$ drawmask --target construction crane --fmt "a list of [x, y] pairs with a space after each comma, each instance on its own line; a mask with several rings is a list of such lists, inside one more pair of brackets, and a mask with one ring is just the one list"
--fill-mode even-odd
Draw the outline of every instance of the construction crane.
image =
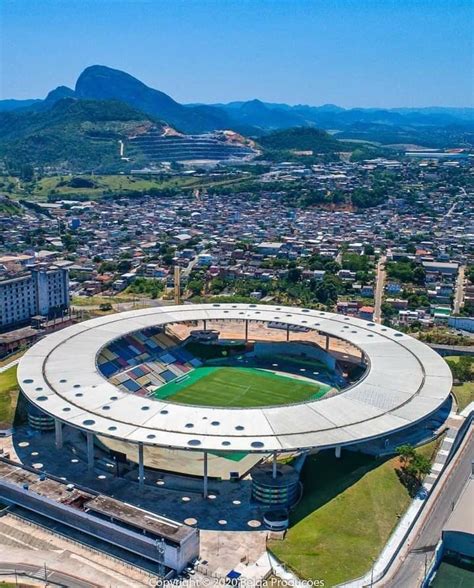
[[181, 274], [180, 272], [180, 268], [177, 264], [174, 267], [174, 301], [175, 305], [179, 305], [181, 302], [181, 289], [180, 278]]

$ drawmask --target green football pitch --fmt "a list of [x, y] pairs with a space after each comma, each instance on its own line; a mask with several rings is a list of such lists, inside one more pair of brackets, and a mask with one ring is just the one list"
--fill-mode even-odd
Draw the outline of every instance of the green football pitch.
[[329, 390], [330, 386], [316, 382], [298, 379], [291, 376], [285, 376], [254, 368], [234, 367], [199, 367], [184, 376], [157, 389], [154, 394], [155, 398], [163, 400], [168, 399], [172, 402], [194, 405], [229, 407], [254, 407], [286, 404], [300, 402], [321, 397]]

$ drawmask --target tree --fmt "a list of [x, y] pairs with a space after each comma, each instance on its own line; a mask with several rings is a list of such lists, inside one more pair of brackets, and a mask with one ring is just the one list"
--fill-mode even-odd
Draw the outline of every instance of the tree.
[[370, 256], [374, 255], [375, 254], [375, 250], [372, 244], [367, 244], [364, 249], [364, 254]]
[[338, 277], [328, 274], [326, 274], [321, 282], [312, 282], [313, 293], [317, 301], [324, 304], [334, 304], [337, 302], [338, 294], [343, 289], [342, 281]]
[[121, 273], [125, 273], [129, 271], [131, 268], [131, 263], [128, 259], [123, 259], [118, 262], [117, 267], [117, 271]]
[[454, 378], [460, 382], [465, 382], [470, 381], [474, 379], [474, 358], [469, 356], [460, 356], [458, 361], [446, 360], [452, 372]]
[[109, 261], [105, 261], [100, 264], [100, 265], [98, 270], [100, 275], [101, 274], [115, 272], [117, 267], [115, 262]]
[[367, 272], [370, 268], [370, 263], [368, 257], [365, 255], [360, 255], [356, 253], [344, 253], [342, 260], [342, 265], [344, 269], [348, 269], [354, 271]]
[[414, 447], [410, 444], [405, 444], [396, 448], [396, 451], [400, 459], [401, 464], [404, 466], [410, 462], [414, 457], [416, 452]]
[[419, 486], [424, 476], [428, 475], [431, 471], [431, 465], [430, 460], [420, 453], [419, 454], [411, 444], [405, 444], [398, 447], [396, 451], [399, 456], [401, 465], [401, 478], [404, 484], [411, 490], [416, 490]]
[[187, 287], [188, 289], [192, 294], [194, 296], [200, 295], [203, 289], [204, 285], [204, 281], [201, 279], [192, 279], [188, 282]]
[[394, 317], [397, 313], [397, 311], [392, 305], [387, 303], [388, 302], [382, 302], [381, 308], [382, 312], [382, 315], [386, 318], [390, 318]]
[[405, 468], [405, 470], [408, 474], [412, 476], [419, 482], [427, 475], [431, 472], [431, 465], [430, 460], [423, 455], [415, 452], [414, 456], [409, 462]]
[[425, 269], [421, 266], [417, 266], [413, 271], [413, 279], [415, 283], [419, 285], [423, 285], [425, 282], [426, 274]]
[[21, 179], [28, 182], [32, 181], [34, 178], [34, 171], [33, 167], [29, 164], [26, 164], [21, 167], [20, 174]]
[[287, 278], [289, 282], [294, 283], [300, 281], [301, 277], [301, 270], [298, 268], [294, 267], [289, 269], [288, 272]]
[[70, 252], [74, 252], [76, 248], [76, 243], [70, 233], [64, 233], [62, 236], [62, 241], [66, 250]]

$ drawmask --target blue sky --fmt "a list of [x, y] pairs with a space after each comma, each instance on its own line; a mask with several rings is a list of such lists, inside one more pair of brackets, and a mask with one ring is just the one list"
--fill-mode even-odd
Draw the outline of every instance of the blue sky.
[[0, 98], [44, 97], [51, 88], [61, 84], [73, 86], [78, 75], [87, 65], [102, 64], [124, 70], [182, 102], [219, 102], [257, 98], [268, 101], [312, 104], [335, 103], [345, 107], [370, 106], [386, 107], [405, 106], [470, 106], [473, 101], [473, 21], [474, 1], [468, 0], [0, 0]]

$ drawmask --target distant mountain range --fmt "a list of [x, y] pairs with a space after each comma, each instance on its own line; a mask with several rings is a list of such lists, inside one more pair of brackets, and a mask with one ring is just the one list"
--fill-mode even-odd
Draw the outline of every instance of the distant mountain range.
[[195, 134], [218, 130], [232, 130], [255, 139], [268, 153], [278, 151], [285, 157], [290, 150], [308, 150], [322, 154], [343, 150], [351, 150], [349, 140], [379, 145], [416, 144], [428, 147], [453, 147], [474, 145], [474, 108], [372, 109], [346, 109], [330, 104], [319, 106], [272, 104], [256, 100], [209, 105], [197, 104], [183, 105], [161, 91], [151, 88], [127, 73], [96, 64], [85, 69], [78, 78], [74, 90], [63, 85], [53, 89], [44, 100], [0, 100], [0, 157], [18, 166], [28, 162], [37, 165], [69, 164], [72, 168], [109, 169], [123, 164], [118, 156], [118, 142], [149, 131], [159, 132], [166, 124], [182, 133]]
[[199, 104], [185, 105], [179, 103], [165, 93], [150, 87], [127, 73], [101, 65], [95, 65], [85, 69], [78, 78], [74, 89], [61, 86], [50, 92], [45, 100], [0, 100], [0, 112], [29, 108], [39, 109], [50, 106], [60, 98], [68, 97], [93, 100], [116, 100], [124, 102], [134, 108], [163, 121], [186, 133], [196, 133], [216, 130], [231, 129], [247, 135], [259, 135], [271, 130], [302, 126], [311, 126], [339, 132], [352, 131], [354, 125], [359, 125], [359, 132], [363, 128], [375, 130], [379, 125], [383, 131], [386, 127], [410, 129], [426, 129], [430, 127], [461, 127], [472, 132], [474, 128], [474, 108], [444, 108], [440, 107], [383, 109], [377, 108], [362, 108], [346, 109], [330, 104], [319, 106], [298, 105], [292, 106], [286, 104], [266, 103], [256, 99], [251, 101], [209, 105]]

